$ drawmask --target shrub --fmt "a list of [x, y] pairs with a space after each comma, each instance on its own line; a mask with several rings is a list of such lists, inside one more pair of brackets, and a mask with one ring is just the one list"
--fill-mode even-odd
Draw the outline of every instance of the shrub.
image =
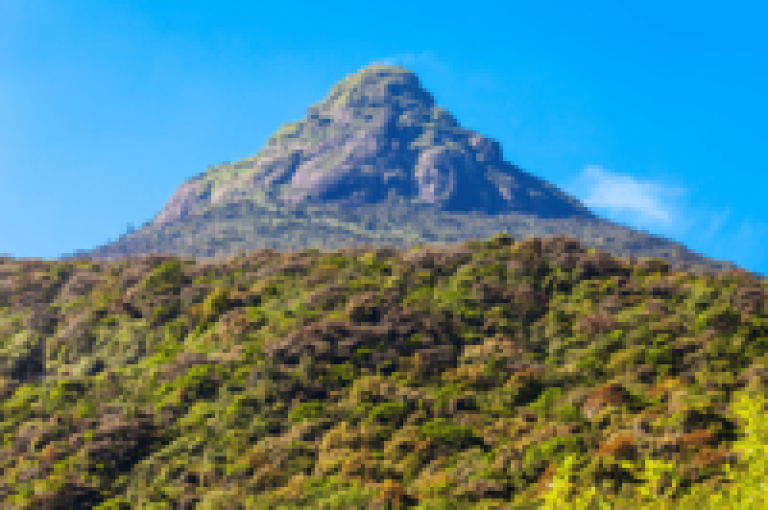
[[203, 312], [208, 321], [213, 319], [225, 311], [227, 307], [230, 290], [223, 288], [217, 288], [206, 298], [203, 304]]
[[[734, 470], [727, 462], [722, 468], [731, 481], [723, 487], [698, 486], [676, 499], [659, 497], [660, 492], [673, 493], [679, 484], [675, 463], [659, 459], [644, 458], [640, 476], [646, 483], [640, 487], [635, 497], [616, 497], [608, 501], [594, 486], [580, 491], [571, 481], [577, 470], [577, 456], [570, 455], [558, 467], [546, 493], [542, 498], [543, 509], [569, 508], [578, 510], [596, 508], [640, 508], [672, 510], [684, 510], [690, 508], [713, 510], [723, 508], [754, 510], [768, 507], [768, 493], [765, 489], [765, 481], [768, 477], [768, 421], [765, 416], [766, 398], [764, 394], [743, 392], [734, 399], [733, 410], [745, 421], [746, 437], [735, 444], [733, 449], [743, 455], [739, 464]], [[626, 467], [631, 468], [631, 463], [623, 462]]]
[[372, 422], [379, 421], [377, 422], [395, 423], [400, 421], [408, 411], [408, 404], [397, 402], [386, 402], [375, 406], [370, 411], [368, 417], [368, 421]]
[[449, 446], [465, 446], [476, 438], [471, 428], [460, 425], [450, 420], [442, 418], [438, 418], [429, 421], [423, 424], [419, 428], [419, 433], [422, 437], [430, 439], [438, 443]]
[[184, 279], [184, 274], [181, 261], [176, 260], [171, 260], [160, 265], [143, 281], [143, 290], [160, 291], [170, 287], [176, 287], [182, 284]]
[[310, 401], [296, 404], [293, 408], [289, 416], [289, 419], [294, 422], [303, 421], [311, 421], [319, 418], [324, 407], [323, 403], [319, 401]]

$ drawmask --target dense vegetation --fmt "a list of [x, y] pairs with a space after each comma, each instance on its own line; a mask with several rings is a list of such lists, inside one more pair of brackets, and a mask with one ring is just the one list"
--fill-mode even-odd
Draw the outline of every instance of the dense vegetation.
[[347, 249], [333, 253], [256, 251], [221, 261], [201, 261], [159, 254], [104, 262], [86, 259], [59, 261], [1, 259], [0, 268], [0, 352], [3, 444], [0, 495], [5, 508], [520, 508], [765, 508], [767, 350], [768, 346], [768, 284], [738, 270], [708, 277], [673, 271], [662, 259], [615, 258], [564, 237], [517, 241], [502, 234], [486, 240], [401, 251], [379, 247]]

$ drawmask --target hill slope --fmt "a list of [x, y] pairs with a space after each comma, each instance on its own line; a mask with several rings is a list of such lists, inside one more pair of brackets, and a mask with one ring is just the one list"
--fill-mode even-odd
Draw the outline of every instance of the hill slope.
[[[4, 508], [557, 508], [575, 490], [594, 503], [601, 498], [630, 507], [763, 508], [766, 455], [765, 401], [768, 336], [768, 285], [740, 272], [702, 278], [672, 271], [662, 260], [619, 260], [567, 238], [515, 240], [499, 235], [489, 240], [406, 251], [361, 248], [334, 253], [261, 251], [214, 263], [156, 255], [112, 262], [5, 260], [0, 263], [0, 413], [3, 438], [0, 496]], [[715, 499], [730, 490], [730, 499]]]

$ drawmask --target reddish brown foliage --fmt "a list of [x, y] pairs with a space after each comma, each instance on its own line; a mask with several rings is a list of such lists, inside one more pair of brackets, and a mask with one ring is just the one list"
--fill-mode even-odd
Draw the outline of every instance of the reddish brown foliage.
[[603, 455], [610, 455], [617, 459], [631, 460], [636, 458], [637, 452], [637, 448], [633, 434], [629, 433], [623, 433], [601, 444], [598, 454]]

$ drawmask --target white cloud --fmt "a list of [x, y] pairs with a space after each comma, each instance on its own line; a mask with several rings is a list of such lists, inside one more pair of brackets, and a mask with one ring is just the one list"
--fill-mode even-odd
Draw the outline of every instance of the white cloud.
[[682, 200], [688, 192], [686, 188], [658, 180], [644, 180], [610, 171], [598, 166], [586, 166], [569, 189], [569, 193], [581, 199], [585, 205], [607, 219], [637, 229], [642, 229], [654, 235], [661, 235], [682, 243], [697, 252], [719, 260], [727, 260], [749, 269], [758, 267], [762, 263], [758, 242], [763, 232], [768, 232], [768, 226], [745, 219], [734, 224], [730, 206], [719, 212], [689, 205]]
[[635, 220], [644, 223], [648, 222], [668, 226], [678, 224], [682, 219], [673, 200], [687, 192], [684, 188], [673, 187], [662, 183], [640, 180], [628, 175], [623, 175], [609, 171], [599, 166], [587, 166], [582, 171], [581, 180], [588, 190], [583, 201], [590, 208], [606, 210], [611, 216], [629, 214], [635, 216]]

